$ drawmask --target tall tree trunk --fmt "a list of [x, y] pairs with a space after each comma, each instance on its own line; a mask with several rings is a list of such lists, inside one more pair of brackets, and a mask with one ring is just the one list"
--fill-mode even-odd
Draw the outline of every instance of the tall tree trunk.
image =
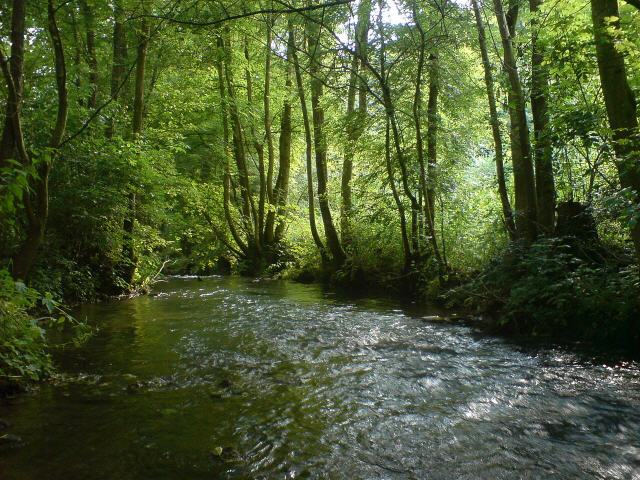
[[333, 222], [328, 196], [327, 144], [324, 132], [324, 109], [321, 104], [323, 92], [323, 84], [320, 78], [320, 67], [323, 56], [322, 47], [320, 41], [320, 31], [316, 23], [307, 22], [310, 56], [311, 94], [316, 170], [318, 186], [318, 201], [324, 228], [327, 245], [336, 267], [342, 266], [346, 257]]
[[136, 139], [142, 134], [143, 125], [145, 90], [145, 72], [146, 68], [150, 27], [145, 17], [141, 23], [138, 43], [136, 69], [134, 99], [134, 106], [132, 124], [132, 130], [133, 138]]
[[496, 173], [498, 185], [498, 191], [501, 203], [505, 226], [508, 236], [512, 241], [515, 237], [515, 227], [505, 179], [503, 147], [497, 111], [493, 77], [486, 42], [485, 30], [477, 0], [472, 0], [472, 4], [474, 11], [478, 31], [479, 43], [484, 70], [485, 82], [489, 106], [489, 119], [492, 130], [495, 151]]
[[248, 248], [238, 232], [231, 214], [230, 205], [231, 176], [229, 159], [231, 155], [230, 150], [228, 118], [229, 114], [228, 100], [226, 95], [224, 66], [223, 61], [225, 50], [224, 41], [222, 36], [218, 36], [217, 39], [218, 56], [216, 65], [218, 76], [218, 83], [221, 102], [221, 114], [223, 126], [224, 169], [223, 188], [223, 206], [226, 222], [233, 239], [243, 255], [247, 254]]
[[266, 37], [265, 70], [263, 104], [264, 116], [263, 114], [265, 136], [267, 147], [266, 199], [269, 205], [267, 210], [263, 236], [266, 244], [272, 243], [274, 238], [274, 224], [276, 204], [274, 196], [273, 180], [274, 168], [274, 157], [275, 159], [272, 131], [272, 121], [270, 108], [271, 82], [271, 60], [272, 54], [271, 50], [273, 19], [267, 16], [266, 25]]
[[533, 242], [537, 235], [536, 222], [536, 205], [535, 184], [528, 127], [525, 109], [525, 100], [519, 75], [510, 31], [503, 7], [502, 0], [493, 0], [497, 20], [503, 45], [505, 68], [508, 78], [508, 87], [510, 96], [511, 134], [511, 147], [514, 176], [516, 236], [527, 243]]
[[[416, 139], [416, 150], [420, 173], [419, 181], [420, 185], [419, 195], [424, 202], [423, 214], [427, 237], [440, 268], [443, 267], [436, 238], [433, 203], [434, 195], [433, 183], [435, 179], [434, 171], [436, 159], [436, 141], [437, 129], [436, 125], [438, 88], [437, 83], [437, 71], [431, 65], [430, 74], [428, 108], [427, 155], [427, 162], [425, 162], [425, 156], [422, 132], [422, 82], [425, 64], [426, 35], [418, 18], [416, 6], [413, 4], [413, 19], [420, 38], [418, 54], [418, 61], [416, 73], [415, 88], [412, 110]], [[434, 62], [434, 56], [432, 55], [429, 62]]]
[[[353, 162], [355, 146], [363, 130], [363, 125], [366, 115], [366, 85], [361, 85], [365, 81], [362, 77], [364, 71], [360, 67], [364, 58], [366, 62], [368, 47], [368, 33], [370, 25], [371, 0], [362, 0], [358, 5], [357, 20], [355, 31], [355, 52], [352, 58], [347, 100], [346, 123], [347, 144], [345, 149], [341, 182], [341, 235], [342, 243], [346, 246], [352, 242], [350, 227], [352, 212], [352, 194], [351, 183], [353, 175]], [[355, 108], [357, 90], [359, 90], [358, 109]]]
[[[255, 243], [258, 250], [262, 249], [263, 242], [262, 239], [264, 230], [265, 212], [265, 205], [267, 198], [267, 190], [264, 159], [264, 147], [262, 142], [258, 140], [254, 125], [252, 116], [250, 116], [249, 123], [249, 130], [258, 159], [259, 186], [258, 201], [258, 212], [254, 219], [254, 227]], [[246, 34], [244, 37], [244, 53], [247, 64], [245, 71], [245, 77], [247, 93], [247, 101], [249, 109], [252, 109], [253, 103], [253, 91], [251, 75], [249, 68], [250, 59], [248, 41]]]
[[535, 144], [535, 164], [537, 211], [537, 221], [542, 233], [549, 235], [553, 234], [555, 223], [555, 189], [552, 158], [553, 152], [548, 124], [549, 120], [547, 103], [548, 87], [548, 71], [544, 63], [544, 56], [539, 39], [539, 29], [541, 28], [539, 20], [539, 8], [544, 0], [529, 0], [532, 17], [531, 25], [532, 33], [531, 109], [533, 121]]
[[390, 123], [388, 116], [386, 119], [385, 138], [385, 163], [388, 179], [392, 190], [392, 194], [399, 214], [404, 262], [403, 270], [406, 272], [410, 271], [412, 260], [412, 253], [407, 230], [407, 224], [405, 210], [404, 206], [402, 202], [395, 182], [391, 160]]
[[429, 60], [429, 94], [427, 108], [428, 127], [427, 132], [427, 193], [426, 204], [428, 216], [427, 217], [427, 224], [431, 231], [430, 239], [435, 257], [440, 268], [440, 274], [447, 268], [446, 260], [440, 253], [435, 226], [435, 187], [437, 179], [437, 149], [438, 115], [439, 75], [439, 68], [438, 59], [436, 54], [431, 54]]
[[[386, 115], [389, 121], [395, 152], [401, 171], [401, 182], [405, 196], [410, 200], [411, 208], [411, 244], [409, 250], [409, 258], [413, 259], [418, 249], [418, 224], [417, 219], [420, 208], [419, 204], [409, 185], [409, 177], [397, 120], [396, 113], [386, 71], [386, 58], [384, 36], [384, 26], [380, 14], [377, 20], [379, 35], [382, 40], [379, 50], [380, 72], [376, 72], [368, 63], [367, 65], [369, 69], [377, 78], [382, 94], [382, 102], [384, 106]], [[405, 267], [408, 269], [412, 259]]]
[[289, 40], [293, 43], [292, 56], [296, 80], [297, 89], [302, 113], [305, 138], [305, 150], [308, 200], [308, 212], [310, 227], [313, 239], [317, 247], [324, 263], [328, 261], [326, 249], [321, 239], [317, 228], [315, 216], [315, 200], [313, 184], [312, 165], [312, 150], [313, 144], [309, 117], [303, 80], [296, 50], [294, 32], [292, 24], [289, 24]]
[[[613, 133], [613, 145], [616, 156], [616, 163], [621, 186], [630, 190], [635, 205], [640, 205], [640, 135], [637, 116], [635, 96], [629, 85], [623, 53], [616, 48], [616, 34], [620, 29], [618, 4], [616, 0], [591, 0], [592, 17], [596, 47], [597, 60], [601, 84], [610, 127]], [[631, 224], [631, 236], [635, 249], [637, 260], [640, 265], [640, 220], [636, 219]]]
[[[114, 23], [112, 43], [113, 47], [113, 57], [111, 73], [111, 84], [110, 88], [111, 100], [117, 101], [121, 85], [124, 80], [126, 58], [127, 56], [126, 33], [124, 25], [124, 11], [122, 7], [121, 0], [116, 0], [113, 7]], [[106, 132], [106, 137], [110, 139], [114, 135], [116, 126], [115, 123], [115, 116], [112, 116], [109, 120]]]
[[11, 32], [10, 37], [11, 43], [9, 71], [14, 83], [16, 100], [14, 106], [7, 102], [7, 107], [2, 135], [0, 142], [0, 168], [5, 166], [5, 161], [14, 157], [17, 133], [14, 130], [14, 119], [11, 117], [21, 115], [23, 89], [24, 51], [24, 44], [26, 5], [26, 0], [12, 0]]
[[86, 47], [87, 63], [89, 67], [89, 82], [91, 89], [87, 102], [88, 108], [95, 109], [97, 105], [98, 79], [98, 67], [96, 51], [95, 13], [92, 6], [89, 5], [86, 0], [79, 0], [80, 8], [84, 19], [86, 38]]
[[292, 87], [292, 57], [295, 46], [293, 37], [290, 34], [287, 44], [287, 62], [286, 93], [280, 127], [279, 148], [279, 166], [274, 197], [274, 202], [277, 206], [278, 223], [276, 227], [274, 241], [281, 242], [284, 233], [285, 223], [285, 208], [287, 203], [291, 164], [292, 110], [289, 94]]
[[224, 42], [225, 52], [224, 58], [225, 62], [224, 68], [229, 110], [231, 122], [231, 128], [234, 157], [238, 173], [238, 182], [240, 189], [241, 208], [243, 225], [247, 238], [248, 256], [253, 260], [257, 258], [260, 247], [257, 236], [256, 229], [258, 225], [257, 213], [254, 205], [251, 186], [249, 180], [249, 174], [246, 157], [245, 140], [236, 99], [234, 75], [232, 60], [232, 51], [229, 27], [225, 25], [225, 38]]
[[[407, 231], [407, 224], [403, 205], [398, 192], [396, 201], [400, 215], [403, 240], [403, 250], [405, 254], [405, 263], [404, 268], [405, 272], [409, 272], [418, 249], [418, 226], [417, 217], [420, 210], [420, 205], [409, 187], [408, 178], [408, 173], [398, 126], [395, 109], [386, 71], [386, 51], [384, 25], [382, 21], [382, 10], [380, 6], [380, 12], [377, 19], [378, 34], [381, 39], [379, 51], [379, 60], [380, 68], [379, 72], [367, 61], [366, 66], [375, 77], [382, 92], [382, 103], [385, 109], [386, 118], [391, 132], [389, 143], [393, 139], [394, 150], [401, 170], [401, 182], [404, 194], [410, 200], [411, 208], [411, 226], [410, 243]], [[392, 175], [389, 157], [388, 174]]]
[[[145, 75], [150, 27], [145, 17], [141, 22], [138, 42], [133, 106], [132, 129], [132, 138], [138, 141], [143, 129], [145, 85]], [[123, 225], [124, 236], [123, 241], [123, 257], [126, 263], [123, 269], [123, 278], [128, 284], [132, 284], [134, 279], [137, 266], [137, 256], [134, 244], [135, 221], [137, 208], [137, 202], [136, 193], [131, 185], [127, 198], [127, 209]]]
[[[71, 22], [73, 30], [73, 40], [74, 54], [73, 58], [74, 72], [74, 80], [73, 82], [77, 90], [79, 91], [82, 85], [81, 64], [82, 66], [82, 43], [78, 23], [76, 17], [76, 11], [73, 7], [70, 12]], [[78, 105], [82, 106], [84, 102], [83, 98], [78, 98]]]
[[[24, 197], [25, 207], [27, 218], [26, 237], [13, 260], [13, 274], [15, 278], [26, 279], [37, 257], [37, 253], [44, 238], [49, 211], [49, 177], [52, 165], [65, 132], [68, 113], [68, 98], [66, 82], [66, 66], [62, 41], [55, 17], [57, 9], [52, 0], [48, 0], [47, 8], [48, 28], [51, 39], [54, 55], [57, 98], [57, 110], [56, 121], [49, 141], [50, 157], [38, 166], [38, 177], [32, 185], [32, 192], [27, 192]], [[20, 117], [19, 100], [16, 87], [22, 80], [13, 78], [8, 69], [5, 73], [10, 79], [10, 95], [14, 100], [12, 109], [14, 141], [23, 163], [30, 165], [31, 161], [25, 148]], [[3, 64], [5, 59], [0, 59]]]

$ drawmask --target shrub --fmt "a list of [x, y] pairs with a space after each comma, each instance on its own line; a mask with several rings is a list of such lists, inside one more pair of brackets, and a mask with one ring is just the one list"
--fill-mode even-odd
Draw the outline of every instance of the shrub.
[[[49, 294], [42, 294], [18, 281], [14, 281], [6, 269], [1, 269], [0, 274], [0, 380], [10, 384], [26, 380], [40, 380], [52, 373], [53, 368], [46, 336], [47, 330], [54, 328], [61, 329], [68, 327], [73, 331], [73, 343], [78, 343], [89, 337], [90, 329], [86, 324], [76, 320], [63, 310], [59, 303]], [[45, 312], [40, 317], [36, 314], [40, 312]]]
[[638, 267], [618, 258], [604, 255], [600, 252], [594, 255], [585, 254], [585, 248], [571, 239], [541, 239], [527, 249], [515, 244], [489, 264], [487, 268], [470, 282], [448, 294], [453, 302], [461, 300], [480, 311], [492, 313], [498, 328], [516, 333], [560, 337], [569, 339], [592, 340], [626, 346], [637, 345], [640, 338], [640, 291]]

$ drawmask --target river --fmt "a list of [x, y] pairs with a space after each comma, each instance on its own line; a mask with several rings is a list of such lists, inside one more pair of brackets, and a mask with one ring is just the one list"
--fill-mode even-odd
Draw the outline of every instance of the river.
[[22, 444], [0, 446], [0, 476], [3, 480], [289, 478], [381, 479], [542, 478], [592, 479], [640, 479], [640, 365], [632, 362], [607, 365], [557, 348], [524, 348], [474, 331], [471, 326], [424, 319], [438, 312], [400, 305], [388, 300], [342, 298], [313, 285], [229, 277], [202, 280], [175, 278], [159, 285], [150, 296], [83, 306], [74, 313], [101, 328], [85, 345], [55, 354], [60, 373], [58, 380], [0, 405], [0, 417], [12, 423], [9, 432], [22, 438]]

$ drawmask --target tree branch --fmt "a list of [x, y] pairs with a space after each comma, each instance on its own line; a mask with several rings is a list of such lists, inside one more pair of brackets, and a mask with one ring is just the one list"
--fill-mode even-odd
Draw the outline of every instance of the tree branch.
[[335, 1], [302, 7], [291, 7], [280, 9], [269, 8], [256, 10], [228, 16], [223, 18], [207, 21], [184, 20], [161, 15], [145, 14], [130, 18], [132, 19], [146, 17], [165, 20], [170, 22], [200, 27], [218, 25], [225, 22], [258, 15], [269, 14], [286, 14], [306, 12], [320, 9], [324, 9], [335, 6], [349, 4], [355, 0], [335, 0]]

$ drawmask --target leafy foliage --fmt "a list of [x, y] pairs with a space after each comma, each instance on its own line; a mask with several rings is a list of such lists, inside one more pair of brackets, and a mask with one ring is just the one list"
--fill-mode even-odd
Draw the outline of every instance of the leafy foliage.
[[557, 238], [538, 241], [529, 248], [514, 245], [492, 261], [484, 271], [467, 284], [452, 291], [448, 298], [455, 303], [462, 301], [469, 307], [492, 313], [498, 328], [523, 335], [550, 336], [573, 340], [589, 340], [601, 344], [606, 343], [635, 347], [640, 340], [637, 311], [640, 307], [640, 283], [637, 267], [626, 260], [613, 257], [604, 257], [591, 246], [576, 242], [575, 238]]
[[[79, 322], [66, 312], [50, 293], [42, 294], [20, 282], [13, 280], [6, 269], [1, 269], [0, 277], [0, 380], [10, 381], [25, 378], [31, 380], [39, 380], [52, 373], [53, 367], [46, 337], [47, 330], [68, 328], [72, 330], [73, 342], [77, 344], [87, 339], [91, 332], [85, 323]], [[35, 317], [36, 312], [42, 312], [43, 316]]]

